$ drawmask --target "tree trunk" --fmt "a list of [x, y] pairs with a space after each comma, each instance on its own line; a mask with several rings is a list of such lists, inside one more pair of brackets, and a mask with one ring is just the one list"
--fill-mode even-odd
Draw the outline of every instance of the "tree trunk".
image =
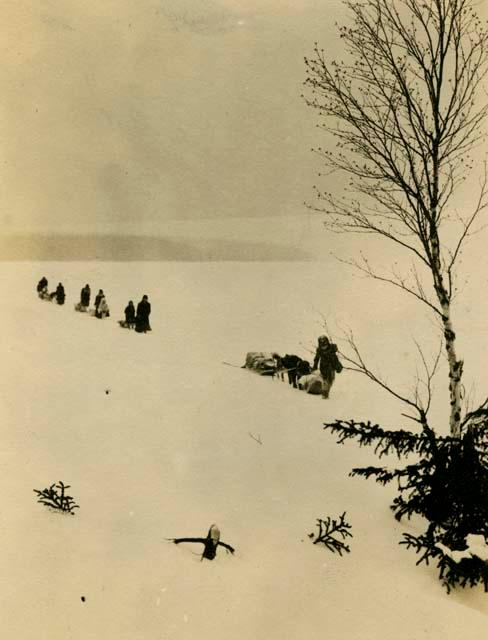
[[432, 261], [431, 265], [434, 282], [434, 286], [442, 311], [442, 318], [449, 371], [450, 418], [450, 434], [454, 437], [460, 437], [461, 411], [461, 405], [462, 401], [461, 394], [461, 382], [463, 370], [463, 361], [457, 359], [455, 344], [456, 336], [452, 323], [451, 314], [450, 297], [444, 284], [441, 269], [440, 252], [438, 235], [436, 230], [431, 231], [430, 243], [432, 254]]

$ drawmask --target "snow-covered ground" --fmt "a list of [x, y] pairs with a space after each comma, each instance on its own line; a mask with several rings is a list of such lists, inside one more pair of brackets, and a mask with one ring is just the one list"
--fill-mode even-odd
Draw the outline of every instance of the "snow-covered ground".
[[[407, 384], [415, 370], [411, 338], [413, 306], [390, 290], [378, 298], [374, 285], [351, 280], [335, 262], [316, 263], [1, 263], [0, 272], [4, 305], [1, 396], [2, 432], [0, 451], [2, 502], [0, 525], [0, 614], [2, 637], [18, 640], [260, 640], [478, 638], [488, 629], [488, 596], [479, 589], [445, 595], [433, 567], [415, 567], [415, 555], [397, 544], [403, 531], [416, 531], [416, 522], [397, 524], [388, 507], [394, 489], [347, 477], [351, 467], [374, 462], [373, 454], [352, 444], [341, 447], [321, 428], [324, 421], [340, 417], [370, 418], [392, 428], [414, 424], [400, 418], [401, 406], [347, 370], [339, 376], [328, 401], [293, 390], [287, 384], [263, 378], [222, 363], [242, 364], [246, 350], [273, 350], [307, 356], [322, 328], [322, 313], [333, 327], [343, 323], [353, 328], [368, 357], [392, 380]], [[316, 519], [345, 512], [352, 527], [351, 553], [342, 558], [312, 544], [307, 534], [316, 531]], [[201, 561], [196, 545], [172, 545], [166, 538], [205, 535], [212, 522], [219, 525], [223, 540], [236, 548], [234, 557], [220, 550], [215, 562]], [[36, 503], [34, 491], [60, 480], [68, 484], [80, 508], [74, 517], [59, 515]], [[120, 329], [117, 323], [129, 298], [137, 303], [145, 292], [152, 303], [152, 334], [142, 335]], [[84, 283], [105, 292], [113, 315], [103, 321], [73, 311]], [[45, 274], [52, 290], [62, 280], [68, 296], [64, 307], [40, 301], [35, 293], [36, 282]], [[473, 334], [486, 338], [482, 325], [463, 315], [473, 341], [462, 346], [479, 381], [483, 371]], [[415, 321], [415, 337], [428, 337], [433, 326], [420, 315]], [[437, 425], [444, 424], [439, 402]], [[439, 395], [444, 394], [444, 378], [439, 381]]]

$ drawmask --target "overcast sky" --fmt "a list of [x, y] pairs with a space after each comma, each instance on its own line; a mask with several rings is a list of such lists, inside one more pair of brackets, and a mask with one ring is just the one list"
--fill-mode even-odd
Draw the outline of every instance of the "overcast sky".
[[[343, 55], [335, 24], [346, 22], [345, 8], [339, 0], [61, 0], [3, 0], [0, 4], [1, 87], [0, 114], [0, 219], [2, 232], [37, 231], [68, 233], [132, 233], [136, 230], [155, 235], [170, 235], [175, 224], [212, 236], [246, 233], [251, 241], [261, 233], [268, 242], [290, 220], [308, 220], [304, 200], [312, 201], [312, 188], [321, 165], [309, 149], [324, 142], [315, 126], [319, 115], [304, 104], [301, 95], [305, 74], [304, 55], [311, 55], [316, 40], [331, 58]], [[457, 199], [463, 209], [477, 190], [471, 189]], [[334, 176], [322, 187], [341, 189], [340, 177]], [[297, 241], [297, 226], [291, 226], [285, 242]], [[482, 17], [488, 17], [488, 1], [477, 7]]]
[[3, 232], [21, 230], [72, 231], [123, 230], [126, 226], [164, 230], [167, 221], [293, 215], [304, 213], [303, 200], [310, 196], [317, 166], [311, 153], [316, 115], [308, 110], [300, 96], [305, 75], [303, 57], [312, 53], [315, 39], [337, 51], [334, 22], [344, 13], [339, 0], [85, 0], [79, 3], [72, 0], [3, 0], [0, 7], [1, 63], [1, 217]]

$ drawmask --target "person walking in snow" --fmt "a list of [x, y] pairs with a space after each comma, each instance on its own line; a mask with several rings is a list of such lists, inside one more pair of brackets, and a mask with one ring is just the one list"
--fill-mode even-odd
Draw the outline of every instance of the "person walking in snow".
[[91, 292], [90, 288], [88, 284], [87, 284], [82, 288], [80, 296], [80, 303], [81, 307], [88, 308], [90, 303]]
[[56, 289], [55, 294], [56, 301], [59, 305], [63, 305], [65, 301], [65, 291], [63, 286], [62, 283], [59, 283]]
[[136, 332], [142, 333], [141, 332], [145, 333], [152, 330], [149, 323], [149, 318], [151, 311], [151, 306], [148, 300], [148, 296], [144, 295], [142, 299], [138, 304], [135, 322], [135, 328]]
[[43, 276], [39, 282], [38, 281], [37, 288], [37, 292], [40, 298], [44, 297], [47, 292], [48, 288], [48, 280], [44, 277]]
[[104, 295], [102, 295], [101, 299], [100, 299], [96, 313], [96, 317], [100, 319], [111, 316], [110, 315], [110, 313], [108, 304]]
[[318, 369], [320, 372], [324, 381], [323, 385], [322, 398], [329, 398], [329, 393], [335, 378], [335, 374], [341, 372], [343, 367], [338, 358], [337, 353], [337, 345], [330, 342], [327, 336], [323, 335], [318, 338], [318, 343], [314, 359], [313, 368], [314, 370]]
[[104, 296], [103, 290], [100, 289], [98, 293], [95, 298], [94, 304], [95, 308], [95, 316], [97, 316], [99, 307], [101, 301]]
[[135, 325], [136, 317], [136, 313], [134, 305], [132, 300], [130, 300], [124, 311], [125, 315], [125, 325], [129, 328], [133, 328]]

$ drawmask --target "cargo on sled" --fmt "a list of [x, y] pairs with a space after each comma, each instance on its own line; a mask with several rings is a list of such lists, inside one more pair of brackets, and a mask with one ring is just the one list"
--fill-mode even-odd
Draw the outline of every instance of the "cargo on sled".
[[279, 355], [271, 352], [248, 352], [246, 355], [245, 363], [242, 368], [248, 369], [260, 375], [274, 376], [279, 370]]

